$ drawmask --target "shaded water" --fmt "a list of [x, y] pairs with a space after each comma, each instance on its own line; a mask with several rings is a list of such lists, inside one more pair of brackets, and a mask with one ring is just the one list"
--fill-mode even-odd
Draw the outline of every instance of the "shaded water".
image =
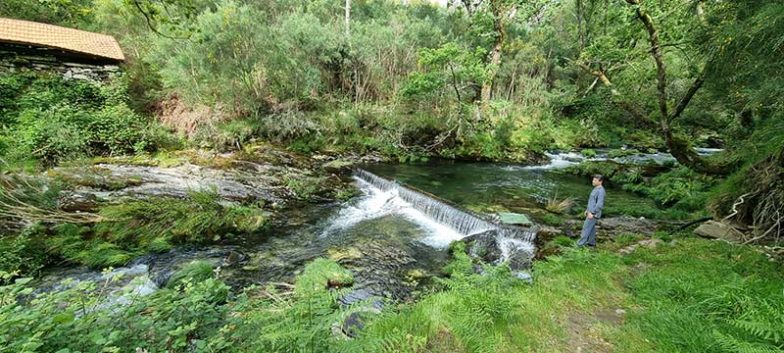
[[[493, 163], [481, 163], [437, 160], [420, 164], [382, 164], [365, 166], [369, 171], [384, 177], [394, 178], [402, 182], [436, 195], [473, 211], [482, 213], [513, 212], [528, 214], [537, 219], [543, 212], [543, 207], [548, 200], [572, 198], [575, 202], [574, 208], [577, 213], [583, 208], [592, 189], [590, 178], [553, 172], [553, 168], [564, 164], [555, 159], [549, 167]], [[606, 215], [611, 216], [620, 209], [649, 208], [656, 207], [652, 201], [613, 187], [611, 183], [607, 186]]]

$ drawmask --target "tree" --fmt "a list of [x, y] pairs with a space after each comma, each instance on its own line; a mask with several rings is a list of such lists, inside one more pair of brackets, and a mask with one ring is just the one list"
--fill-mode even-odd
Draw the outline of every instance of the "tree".
[[625, 0], [629, 4], [635, 7], [636, 17], [645, 27], [650, 45], [650, 55], [656, 64], [657, 95], [660, 127], [667, 147], [678, 162], [698, 172], [713, 174], [720, 174], [729, 172], [724, 166], [710, 163], [696, 153], [687, 141], [678, 138], [674, 135], [671, 123], [680, 117], [704, 82], [706, 66], [710, 65], [709, 60], [704, 65], [702, 69], [686, 92], [680, 99], [671, 113], [669, 109], [666, 66], [662, 52], [662, 46], [659, 36], [659, 32], [650, 14], [641, 7], [640, 0]]
[[508, 23], [516, 19], [521, 9], [524, 14], [519, 20], [526, 22], [539, 15], [546, 4], [547, 0], [501, 0], [475, 1], [465, 0], [461, 2], [467, 14], [472, 17], [476, 25], [483, 26], [482, 16], [486, 15], [491, 18], [491, 27], [489, 35], [493, 39], [484, 62], [487, 67], [485, 78], [482, 84], [479, 98], [482, 106], [486, 107], [491, 98], [494, 81], [498, 69], [502, 64], [502, 54], [506, 40]]
[[467, 96], [463, 91], [475, 89], [478, 82], [483, 82], [486, 78], [486, 73], [482, 58], [485, 54], [484, 49], [478, 48], [473, 51], [462, 48], [454, 42], [449, 42], [436, 49], [423, 48], [419, 53], [419, 64], [424, 71], [412, 73], [402, 91], [403, 96], [412, 99], [434, 98], [443, 94], [444, 89], [451, 90], [457, 103], [462, 104]]

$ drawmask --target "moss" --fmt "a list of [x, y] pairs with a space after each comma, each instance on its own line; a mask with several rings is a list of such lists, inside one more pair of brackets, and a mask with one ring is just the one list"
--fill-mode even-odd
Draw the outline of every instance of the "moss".
[[358, 248], [354, 247], [347, 247], [343, 248], [331, 248], [327, 250], [328, 258], [334, 261], [339, 262], [345, 260], [352, 260], [361, 258], [362, 254]]
[[563, 225], [565, 221], [564, 218], [558, 215], [550, 213], [545, 213], [538, 217], [538, 220], [547, 225], [554, 226], [558, 226]]
[[584, 157], [591, 158], [595, 157], [597, 156], [597, 152], [593, 149], [583, 149], [582, 151], [581, 149], [581, 153]]
[[298, 295], [306, 295], [314, 292], [325, 291], [329, 288], [350, 286], [354, 281], [352, 274], [334, 261], [320, 258], [308, 264], [302, 274], [296, 280], [295, 289]]
[[139, 176], [114, 176], [110, 170], [97, 166], [92, 166], [86, 171], [81, 167], [77, 167], [53, 169], [47, 170], [47, 175], [67, 185], [80, 186], [93, 188], [101, 190], [112, 191], [120, 190], [129, 187], [141, 185], [143, 181]]

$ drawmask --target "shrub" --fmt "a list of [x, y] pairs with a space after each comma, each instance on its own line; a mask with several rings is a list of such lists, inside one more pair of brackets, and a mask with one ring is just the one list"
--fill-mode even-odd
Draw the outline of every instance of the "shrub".
[[166, 288], [175, 288], [178, 286], [184, 285], [187, 283], [194, 283], [201, 282], [215, 276], [213, 272], [214, 268], [211, 263], [204, 261], [196, 261], [193, 261], [187, 264], [182, 268], [177, 271], [171, 276], [166, 284]]
[[594, 149], [583, 149], [581, 152], [582, 155], [588, 158], [591, 158], [596, 157], [597, 153]]
[[[223, 283], [213, 279], [196, 282], [186, 282], [178, 289], [161, 289], [148, 296], [130, 292], [123, 293], [127, 297], [126, 305], [113, 304], [108, 285], [119, 278], [109, 278], [103, 283], [65, 281], [58, 291], [31, 294], [34, 290], [29, 285], [30, 278], [18, 279], [14, 284], [0, 287], [0, 319], [4, 323], [0, 328], [0, 340], [3, 344], [3, 350], [11, 352], [115, 352], [136, 349], [142, 351], [190, 352], [196, 347], [206, 348], [208, 338], [217, 335], [228, 307], [221, 304], [225, 299], [229, 288]], [[208, 344], [221, 345], [217, 340], [211, 340]], [[15, 300], [21, 296], [28, 300]]]
[[66, 81], [58, 76], [30, 74], [14, 74], [0, 80], [0, 90], [7, 91], [14, 100], [0, 102], [0, 109], [6, 117], [6, 129], [0, 130], [0, 151], [14, 159], [35, 158], [50, 165], [65, 159], [86, 156], [111, 155], [150, 151], [163, 142], [161, 132], [153, 132], [149, 122], [128, 107], [125, 81], [120, 77], [103, 86], [91, 82], [75, 80]]

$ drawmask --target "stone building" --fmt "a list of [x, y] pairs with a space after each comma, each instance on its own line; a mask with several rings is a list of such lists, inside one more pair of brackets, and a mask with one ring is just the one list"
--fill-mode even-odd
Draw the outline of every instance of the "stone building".
[[55, 72], [60, 74], [67, 79], [81, 79], [97, 81], [103, 81], [119, 70], [119, 64], [126, 59], [118, 43], [112, 36], [41, 23], [5, 18], [0, 18], [0, 73], [28, 70]]

